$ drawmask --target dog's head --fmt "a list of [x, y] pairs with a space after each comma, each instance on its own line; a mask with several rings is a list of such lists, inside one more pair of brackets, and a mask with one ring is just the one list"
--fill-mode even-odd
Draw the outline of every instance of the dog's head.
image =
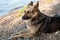
[[39, 2], [38, 2], [34, 5], [32, 1], [31, 1], [28, 6], [24, 11], [25, 14], [23, 15], [22, 19], [26, 20], [29, 19], [33, 18], [38, 15], [38, 12], [39, 8], [38, 10]]

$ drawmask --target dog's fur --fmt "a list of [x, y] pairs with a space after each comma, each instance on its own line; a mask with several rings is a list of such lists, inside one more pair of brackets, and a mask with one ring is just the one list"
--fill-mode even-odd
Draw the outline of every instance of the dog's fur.
[[39, 4], [39, 2], [36, 2], [38, 3], [34, 5], [32, 1], [28, 6], [25, 11], [25, 13], [22, 18], [24, 20], [28, 20], [29, 21], [28, 24], [30, 27], [28, 27], [28, 30], [24, 32], [23, 32], [19, 35], [17, 36], [24, 37], [34, 37], [35, 36], [37, 32], [50, 33], [55, 32], [59, 30], [60, 30], [60, 17], [52, 17], [52, 18], [47, 16], [40, 12], [39, 8], [38, 10]]
[[30, 19], [31, 27], [30, 26], [32, 34], [34, 34], [39, 31], [42, 32], [46, 33], [50, 33], [55, 32], [60, 30], [60, 17], [49, 17], [40, 12], [40, 10], [38, 8], [39, 4], [38, 1], [36, 5], [33, 5], [33, 2], [31, 2], [28, 7], [25, 11], [25, 13], [23, 17], [22, 18], [23, 20], [27, 20]]

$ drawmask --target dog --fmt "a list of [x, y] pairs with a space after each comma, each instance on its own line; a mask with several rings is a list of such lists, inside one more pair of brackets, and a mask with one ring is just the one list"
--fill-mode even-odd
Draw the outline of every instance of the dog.
[[44, 15], [46, 14], [41, 13], [38, 7], [39, 7], [39, 2], [36, 2], [38, 3], [34, 5], [33, 2], [31, 2], [25, 11], [25, 13], [23, 17], [21, 18], [24, 20], [30, 20], [29, 24], [30, 23], [31, 23], [30, 26], [31, 24], [30, 28], [31, 30], [29, 31], [33, 34], [36, 34], [38, 32], [48, 33], [52, 33], [58, 31], [60, 31], [60, 16], [58, 17], [51, 17]]
[[23, 14], [22, 19], [26, 21], [27, 19], [28, 21], [27, 22], [29, 26], [28, 27], [27, 31], [25, 31], [21, 33], [19, 33], [21, 34], [16, 36], [21, 37], [32, 37], [36, 36], [36, 35], [38, 32], [43, 33], [52, 33], [58, 31], [60, 31], [60, 17], [51, 17], [44, 15], [46, 14], [41, 13], [38, 7], [39, 7], [39, 2], [38, 2], [35, 4], [34, 5], [32, 1], [31, 1], [28, 6], [24, 11], [24, 16]]

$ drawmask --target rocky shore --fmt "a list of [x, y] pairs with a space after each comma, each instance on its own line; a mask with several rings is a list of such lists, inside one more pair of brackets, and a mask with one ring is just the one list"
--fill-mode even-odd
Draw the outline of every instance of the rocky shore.
[[[49, 33], [44, 34], [46, 33], [40, 33], [42, 34], [35, 36], [37, 37], [31, 38], [25, 38], [15, 37], [15, 38], [11, 36], [14, 35], [14, 36], [20, 34], [20, 32], [25, 31], [27, 29], [27, 25], [25, 21], [23, 21], [21, 17], [23, 16], [20, 16], [24, 14], [22, 14], [18, 11], [19, 9], [18, 10], [14, 10], [11, 12], [9, 12], [11, 13], [1, 18], [0, 19], [0, 40], [60, 40], [60, 31], [58, 31], [54, 33], [48, 34]], [[37, 34], [39, 34], [38, 32]]]

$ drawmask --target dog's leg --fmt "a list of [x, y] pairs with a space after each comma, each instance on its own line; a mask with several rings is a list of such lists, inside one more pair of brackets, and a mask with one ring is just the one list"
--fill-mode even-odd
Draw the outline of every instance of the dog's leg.
[[28, 32], [24, 31], [26, 32], [23, 32], [14, 36], [13, 34], [12, 37], [33, 37], [33, 33]]
[[27, 30], [21, 32], [11, 35], [11, 37], [9, 39], [22, 37], [25, 38], [27, 38], [34, 37], [37, 31], [37, 28], [32, 26], [33, 27], [31, 27]]
[[24, 37], [25, 38], [34, 37], [34, 33], [32, 33], [29, 29], [29, 31], [28, 33], [28, 29], [27, 31], [24, 31], [20, 33], [12, 35], [11, 36], [9, 39], [15, 38]]

